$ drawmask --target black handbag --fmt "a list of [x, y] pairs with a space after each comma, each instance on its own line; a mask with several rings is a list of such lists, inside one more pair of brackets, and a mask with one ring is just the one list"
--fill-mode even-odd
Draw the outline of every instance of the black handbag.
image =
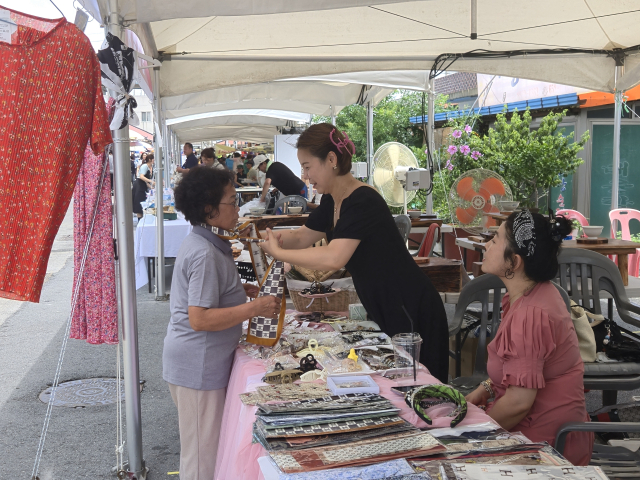
[[[603, 352], [611, 359], [629, 362], [640, 362], [640, 336], [639, 336], [619, 325], [615, 322], [605, 317], [603, 321], [591, 326], [594, 332], [596, 343], [596, 351]], [[584, 308], [590, 311], [590, 309]]]

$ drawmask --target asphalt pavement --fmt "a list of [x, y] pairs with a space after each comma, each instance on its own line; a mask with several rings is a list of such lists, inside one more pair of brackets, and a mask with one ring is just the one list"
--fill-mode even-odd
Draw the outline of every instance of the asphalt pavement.
[[[39, 400], [39, 394], [50, 385], [54, 377], [69, 314], [73, 276], [72, 222], [68, 214], [58, 234], [51, 257], [47, 277], [39, 304], [4, 301], [0, 304], [0, 433], [0, 480], [30, 480], [47, 405]], [[168, 475], [179, 470], [179, 442], [177, 413], [162, 375], [162, 347], [169, 316], [169, 302], [157, 302], [144, 286], [138, 293], [138, 313], [141, 380], [145, 381], [141, 396], [144, 457], [149, 468], [148, 479], [177, 479], [179, 475]], [[116, 465], [116, 403], [107, 405], [78, 408], [54, 407], [51, 418], [39, 472], [40, 480], [112, 479], [111, 468]], [[116, 347], [112, 345], [91, 345], [83, 341], [70, 339], [67, 344], [60, 382], [97, 377], [116, 378]]]

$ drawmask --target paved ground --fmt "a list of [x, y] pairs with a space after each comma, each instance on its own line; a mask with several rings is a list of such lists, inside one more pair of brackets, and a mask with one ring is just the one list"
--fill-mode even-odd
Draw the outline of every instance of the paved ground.
[[[69, 313], [73, 270], [72, 222], [69, 214], [61, 228], [54, 246], [40, 304], [0, 301], [0, 433], [0, 479], [29, 479], [32, 469], [46, 409], [38, 397], [53, 379]], [[168, 475], [179, 468], [179, 442], [176, 410], [161, 374], [162, 346], [169, 315], [168, 302], [155, 302], [144, 286], [138, 292], [138, 310], [141, 377], [145, 382], [142, 397], [143, 442], [145, 459], [150, 469], [149, 479], [176, 479], [178, 475]], [[77, 408], [54, 408], [40, 470], [40, 480], [111, 479], [110, 470], [115, 464], [116, 406]], [[77, 340], [68, 340], [61, 381], [98, 377], [116, 377], [116, 347], [107, 345], [96, 346]], [[600, 392], [590, 392], [587, 396], [589, 411], [601, 406]], [[624, 402], [640, 392], [621, 392], [619, 399]], [[447, 312], [452, 316], [453, 308], [448, 305]]]
[[[71, 219], [67, 218], [60, 230], [49, 265], [50, 274], [44, 286], [40, 304], [3, 301], [0, 305], [0, 433], [0, 479], [30, 479], [47, 405], [37, 398], [53, 379], [69, 313], [73, 272]], [[138, 310], [141, 378], [145, 381], [142, 399], [144, 454], [150, 470], [149, 479], [177, 479], [178, 475], [167, 475], [179, 468], [179, 441], [176, 411], [161, 375], [162, 344], [168, 320], [169, 304], [157, 302], [142, 288], [138, 294]], [[40, 480], [68, 479], [72, 480], [113, 478], [109, 469], [117, 463], [114, 451], [116, 440], [116, 409], [114, 405], [82, 408], [54, 408], [40, 469]], [[60, 381], [97, 377], [116, 377], [116, 347], [108, 345], [96, 346], [78, 340], [69, 340]]]

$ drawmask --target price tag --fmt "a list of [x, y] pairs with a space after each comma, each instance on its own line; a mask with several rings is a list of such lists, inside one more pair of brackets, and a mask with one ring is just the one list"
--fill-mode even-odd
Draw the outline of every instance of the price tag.
[[305, 328], [309, 326], [309, 322], [307, 321], [306, 321], [302, 323], [302, 327]]
[[0, 41], [3, 42], [11, 43], [11, 36], [17, 29], [16, 23], [12, 21], [10, 16], [11, 12], [7, 10], [0, 9]]

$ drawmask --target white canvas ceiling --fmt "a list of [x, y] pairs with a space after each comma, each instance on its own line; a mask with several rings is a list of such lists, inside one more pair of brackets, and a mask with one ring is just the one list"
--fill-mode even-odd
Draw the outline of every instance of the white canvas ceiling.
[[[150, 54], [156, 49], [168, 53], [188, 52], [162, 64], [160, 92], [162, 96], [174, 96], [233, 85], [260, 83], [280, 79], [364, 71], [429, 70], [435, 58], [442, 53], [462, 53], [480, 49], [491, 51], [573, 48], [605, 50], [640, 45], [640, 2], [636, 0], [519, 0], [508, 2], [501, 0], [483, 0], [478, 3], [478, 40], [470, 40], [470, 0], [439, 0], [379, 3], [371, 0], [266, 1], [245, 0], [231, 1], [186, 0], [179, 2], [164, 0], [117, 0], [125, 22], [152, 22], [130, 24]], [[603, 91], [613, 91], [614, 60], [603, 54], [586, 53], [580, 56], [527, 55], [523, 57], [458, 60], [450, 68], [457, 70], [512, 76], [572, 85]], [[627, 73], [621, 84], [628, 88], [640, 82], [638, 55], [627, 58]], [[107, 14], [107, 0], [83, 0], [99, 6], [102, 18]]]
[[279, 132], [277, 126], [261, 125], [232, 125], [228, 126], [212, 125], [213, 126], [197, 127], [185, 129], [176, 132], [181, 143], [186, 142], [197, 142], [203, 140], [235, 140], [253, 142], [272, 142], [274, 138]]
[[166, 124], [174, 130], [187, 127], [207, 125], [260, 124], [282, 126], [292, 123], [302, 122], [307, 123], [311, 120], [311, 115], [302, 113], [276, 110], [256, 109], [239, 109], [194, 115], [167, 120]]
[[162, 97], [162, 107], [167, 119], [173, 119], [193, 115], [240, 109], [273, 109], [319, 115], [330, 115], [332, 105], [335, 115], [345, 106], [370, 99], [375, 105], [393, 90], [377, 86], [363, 91], [362, 85], [349, 83], [327, 82], [293, 81], [295, 82], [274, 82], [221, 88], [189, 94]]

